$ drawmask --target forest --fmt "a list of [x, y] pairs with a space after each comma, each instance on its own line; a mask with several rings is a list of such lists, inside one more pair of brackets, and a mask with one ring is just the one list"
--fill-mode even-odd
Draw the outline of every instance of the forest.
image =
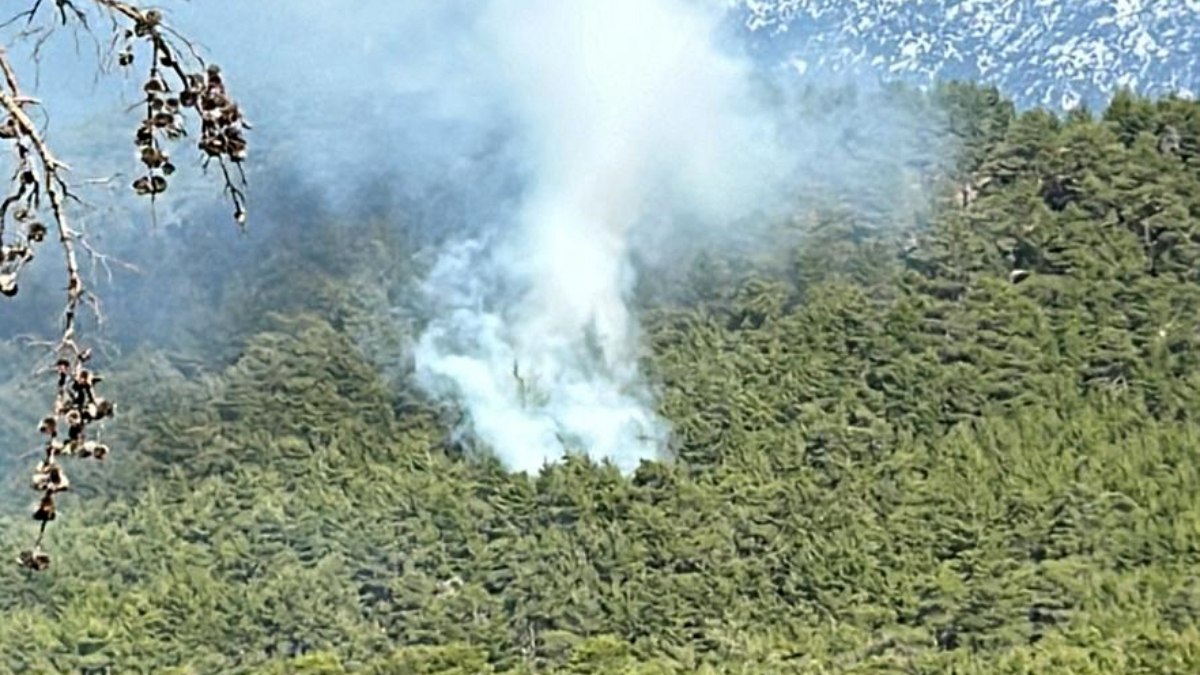
[[[44, 572], [0, 565], [0, 673], [301, 673], [305, 674], [760, 673], [1158, 674], [1200, 672], [1200, 421], [1200, 103], [1177, 98], [1147, 99], [1121, 91], [1104, 111], [1019, 111], [993, 88], [952, 82], [910, 99], [943, 112], [956, 149], [951, 160], [913, 168], [927, 178], [931, 206], [894, 223], [890, 209], [820, 203], [795, 221], [770, 260], [704, 251], [638, 290], [648, 372], [660, 390], [658, 408], [673, 427], [671, 453], [625, 476], [613, 466], [574, 455], [533, 475], [509, 472], [483, 448], [450, 433], [457, 412], [422, 395], [399, 354], [422, 317], [381, 314], [376, 307], [412, 287], [420, 273], [394, 215], [309, 223], [212, 297], [204, 297], [206, 335], [127, 351], [110, 366], [107, 387], [122, 400], [105, 463], [72, 464], [72, 486], [49, 536], [56, 562]], [[16, 554], [32, 537], [27, 418], [18, 343], [0, 343], [2, 473], [0, 550]]]

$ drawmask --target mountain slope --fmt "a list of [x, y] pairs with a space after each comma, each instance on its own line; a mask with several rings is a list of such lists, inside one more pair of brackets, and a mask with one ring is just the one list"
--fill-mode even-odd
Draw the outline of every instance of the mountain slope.
[[803, 70], [818, 69], [842, 72], [864, 68], [914, 82], [953, 78], [996, 84], [1021, 107], [1040, 106], [1063, 109], [1084, 103], [1098, 109], [1118, 87], [1127, 86], [1140, 94], [1156, 96], [1171, 92], [1193, 97], [1200, 86], [1200, 0], [1079, 0], [1069, 3], [1052, 0], [743, 0], [745, 26], [754, 33], [756, 46], [768, 57], [784, 60]]

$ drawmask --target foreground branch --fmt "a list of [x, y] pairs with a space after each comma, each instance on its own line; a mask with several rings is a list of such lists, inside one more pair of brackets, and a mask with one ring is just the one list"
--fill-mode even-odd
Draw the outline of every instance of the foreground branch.
[[[45, 237], [45, 227], [36, 220], [42, 193], [47, 197], [61, 246], [67, 275], [66, 302], [62, 331], [55, 349], [58, 384], [53, 411], [41, 422], [40, 431], [47, 436], [43, 456], [34, 473], [33, 486], [43, 494], [33, 517], [41, 523], [34, 547], [21, 553], [20, 562], [31, 569], [44, 569], [49, 563], [49, 557], [41, 548], [47, 524], [56, 518], [55, 494], [69, 489], [69, 481], [59, 460], [60, 456], [76, 455], [103, 458], [108, 449], [88, 438], [87, 427], [113, 413], [113, 405], [95, 394], [95, 386], [100, 380], [85, 368], [91, 351], [81, 349], [76, 340], [76, 324], [85, 288], [80, 272], [76, 247], [77, 234], [71, 227], [64, 204], [70, 191], [61, 173], [67, 169], [52, 153], [25, 109], [35, 101], [22, 95], [6, 52], [0, 49], [0, 66], [5, 76], [5, 90], [0, 92], [0, 105], [8, 115], [5, 133], [12, 138], [17, 157], [17, 172], [13, 179], [15, 190], [4, 202], [5, 210], [17, 204], [14, 219], [24, 226], [24, 243], [6, 249], [6, 259], [20, 249], [23, 264], [32, 259], [32, 246]], [[16, 293], [15, 275], [10, 289]], [[60, 434], [59, 429], [66, 429], [65, 441]]]
[[[40, 524], [35, 543], [18, 557], [22, 565], [33, 570], [47, 569], [51, 560], [43, 549], [46, 526], [57, 517], [56, 495], [69, 489], [69, 482], [59, 458], [70, 456], [103, 459], [110, 449], [93, 437], [92, 425], [113, 416], [114, 404], [96, 393], [101, 379], [87, 368], [92, 351], [82, 346], [77, 335], [80, 310], [85, 302], [98, 312], [97, 300], [86, 287], [80, 271], [78, 247], [104, 262], [71, 225], [66, 203], [75, 198], [64, 175], [70, 168], [55, 157], [28, 111], [40, 104], [23, 93], [8, 53], [0, 47], [0, 69], [5, 83], [0, 90], [0, 109], [5, 116], [0, 126], [0, 140], [10, 140], [16, 159], [9, 192], [0, 203], [0, 295], [17, 295], [21, 273], [34, 258], [33, 250], [50, 233], [37, 217], [47, 206], [60, 242], [66, 274], [66, 300], [60, 335], [53, 344], [54, 373], [57, 379], [55, 403], [38, 428], [46, 438], [41, 459], [33, 475], [33, 488], [43, 494], [33, 516]], [[167, 178], [175, 169], [166, 150], [167, 142], [186, 137], [185, 112], [194, 112], [202, 129], [198, 145], [207, 163], [216, 159], [239, 226], [246, 221], [244, 177], [240, 167], [248, 152], [243, 130], [249, 129], [237, 105], [228, 97], [219, 67], [205, 64], [190, 43], [164, 24], [161, 13], [117, 0], [91, 0], [92, 6], [113, 20], [113, 45], [122, 45], [116, 63], [127, 68], [135, 63], [135, 49], [140, 43], [149, 53], [149, 67], [143, 90], [144, 115], [135, 138], [146, 173], [133, 181], [132, 190], [153, 200], [167, 189]], [[81, 0], [54, 0], [62, 25], [76, 19], [86, 30], [92, 30]], [[27, 25], [35, 21], [44, 1], [39, 0], [1, 26], [24, 18]]]

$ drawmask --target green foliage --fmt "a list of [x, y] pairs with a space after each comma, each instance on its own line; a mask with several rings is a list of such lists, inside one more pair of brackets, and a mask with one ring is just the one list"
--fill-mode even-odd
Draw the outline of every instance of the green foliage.
[[[227, 328], [240, 334], [197, 369], [177, 355], [143, 351], [111, 384], [130, 403], [113, 429], [113, 467], [77, 478], [67, 513], [50, 536], [60, 562], [39, 576], [0, 566], [0, 673], [566, 673], [1200, 673], [1200, 463], [1198, 347], [1199, 104], [1119, 98], [1099, 119], [1016, 112], [992, 92], [955, 84], [935, 95], [963, 148], [951, 180], [974, 187], [971, 199], [943, 202], [912, 244], [898, 249], [843, 209], [818, 215], [785, 266], [755, 276], [736, 262], [709, 255], [642, 316], [662, 412], [673, 424], [677, 456], [625, 475], [575, 456], [532, 477], [509, 475], [488, 458], [453, 458], [446, 428], [403, 375], [381, 373], [378, 356], [405, 338], [372, 317], [386, 289], [371, 270], [393, 256], [380, 238], [340, 263], [285, 253], [229, 306]], [[24, 511], [9, 508], [0, 518], [0, 545], [14, 550], [31, 527]]]

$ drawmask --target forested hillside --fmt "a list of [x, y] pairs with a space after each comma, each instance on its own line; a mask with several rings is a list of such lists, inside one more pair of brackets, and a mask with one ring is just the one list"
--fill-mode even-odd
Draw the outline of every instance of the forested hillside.
[[[123, 400], [106, 466], [72, 464], [72, 486], [50, 537], [56, 563], [43, 573], [0, 565], [0, 672], [27, 673], [890, 673], [1200, 673], [1200, 421], [1200, 103], [1120, 96], [1101, 114], [1018, 112], [992, 90], [948, 84], [933, 95], [962, 146], [952, 169], [932, 178], [937, 206], [919, 231], [857, 221], [854, 210], [810, 213], [795, 224], [803, 235], [784, 264], [758, 268], [710, 254], [643, 299], [648, 371], [661, 390], [660, 410], [674, 425], [673, 456], [628, 475], [577, 457], [532, 476], [514, 475], [448, 433], [454, 412], [426, 402], [393, 358], [410, 334], [407, 324], [372, 310], [384, 282], [416, 274], [387, 221], [314, 225], [291, 239], [214, 307], [208, 345], [125, 355], [107, 385]], [[7, 453], [0, 550], [20, 551], [33, 534], [26, 464]]]

